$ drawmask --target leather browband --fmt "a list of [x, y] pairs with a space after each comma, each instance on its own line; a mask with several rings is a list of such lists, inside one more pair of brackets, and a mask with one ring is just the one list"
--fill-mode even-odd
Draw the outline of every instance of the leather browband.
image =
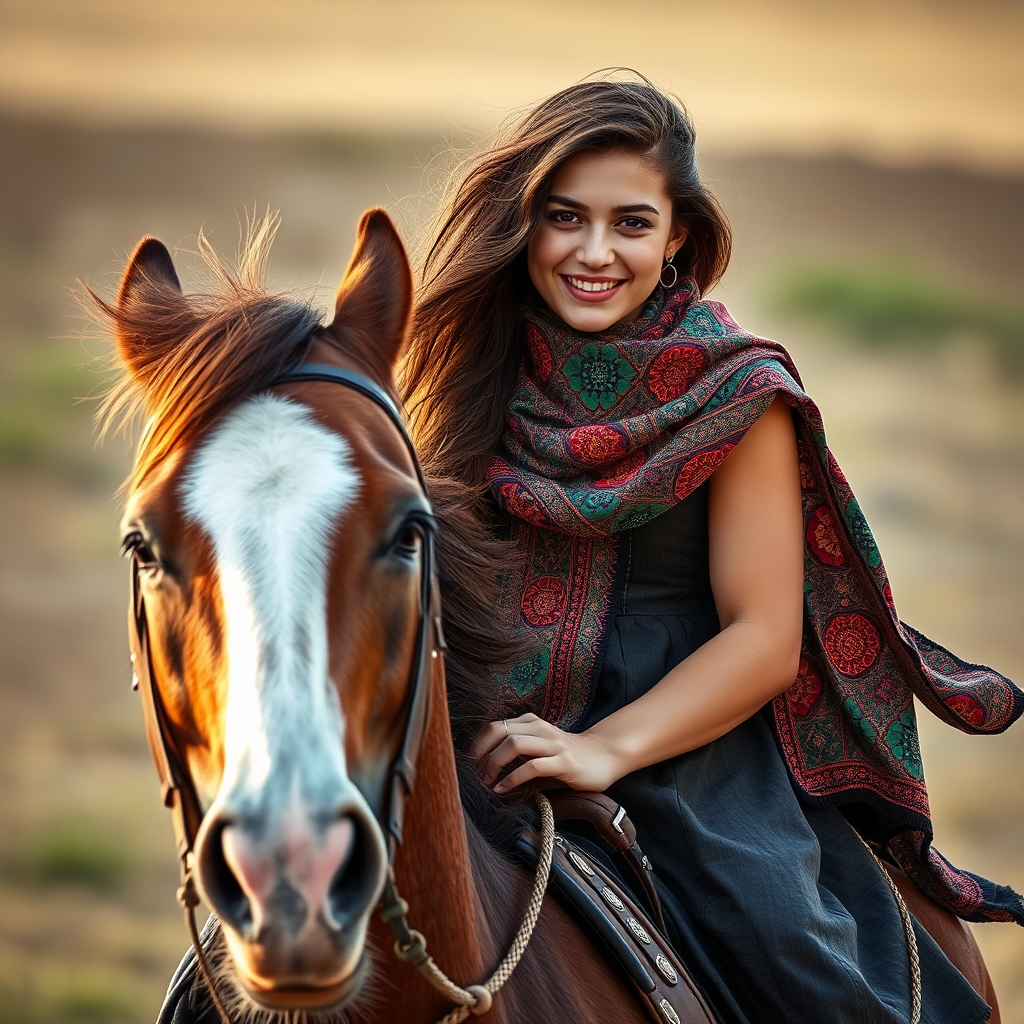
[[374, 401], [390, 418], [399, 432], [408, 450], [425, 497], [428, 491], [422, 469], [401, 413], [393, 398], [380, 386], [362, 374], [342, 368], [320, 363], [302, 363], [286, 371], [272, 381], [268, 388], [287, 383], [315, 381], [338, 383], [357, 391]]

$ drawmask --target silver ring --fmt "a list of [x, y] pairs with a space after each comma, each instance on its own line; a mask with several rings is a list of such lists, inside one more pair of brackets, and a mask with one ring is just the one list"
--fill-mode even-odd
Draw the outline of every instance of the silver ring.
[[510, 734], [509, 728], [508, 725], [507, 720], [503, 719], [502, 722], [505, 728], [506, 732], [506, 738], [508, 738]]

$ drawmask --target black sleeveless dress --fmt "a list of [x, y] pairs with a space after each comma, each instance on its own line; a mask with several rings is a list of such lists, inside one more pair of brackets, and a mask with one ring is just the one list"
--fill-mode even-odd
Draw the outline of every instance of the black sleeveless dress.
[[[905, 1024], [910, 1014], [910, 965], [902, 923], [886, 881], [839, 810], [802, 804], [787, 774], [768, 715], [763, 711], [708, 745], [624, 777], [610, 791], [634, 820], [642, 847], [654, 863], [673, 941], [726, 1024]], [[647, 525], [625, 534], [625, 583], [593, 699], [581, 731], [641, 696], [690, 653], [720, 631], [708, 568], [707, 485]], [[923, 978], [923, 1024], [982, 1024], [990, 1010], [923, 929], [916, 928]]]

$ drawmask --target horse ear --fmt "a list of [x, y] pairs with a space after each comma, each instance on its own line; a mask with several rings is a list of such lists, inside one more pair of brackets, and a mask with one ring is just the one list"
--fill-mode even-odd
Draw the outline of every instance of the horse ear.
[[135, 376], [145, 375], [145, 369], [164, 354], [153, 334], [153, 324], [167, 318], [168, 312], [176, 309], [181, 296], [181, 287], [169, 251], [159, 240], [146, 236], [136, 246], [127, 263], [111, 313], [114, 321], [119, 352], [122, 360]]
[[119, 307], [124, 308], [139, 296], [145, 290], [150, 290], [153, 286], [167, 288], [181, 294], [181, 286], [169, 251], [158, 239], [151, 237], [144, 237], [137, 245], [129, 259], [119, 289], [117, 301]]
[[412, 276], [405, 249], [388, 214], [382, 208], [374, 208], [364, 214], [359, 224], [355, 249], [337, 292], [334, 319], [329, 329], [343, 346], [346, 352], [363, 362], [383, 384], [390, 381], [393, 369], [404, 342], [412, 305]]

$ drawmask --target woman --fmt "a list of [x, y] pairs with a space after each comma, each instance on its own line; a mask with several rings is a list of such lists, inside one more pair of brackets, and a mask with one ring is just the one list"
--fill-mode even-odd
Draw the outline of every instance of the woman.
[[[498, 680], [507, 717], [484, 728], [471, 751], [484, 780], [504, 794], [535, 778], [611, 792], [627, 808], [656, 867], [681, 951], [725, 1021], [905, 1022], [910, 1015], [905, 938], [886, 883], [851, 823], [889, 853], [930, 897], [969, 920], [1024, 920], [1018, 894], [952, 868], [933, 850], [911, 695], [968, 732], [1002, 731], [1024, 710], [1021, 692], [992, 670], [965, 664], [898, 621], [871, 532], [825, 443], [819, 415], [782, 347], [744, 333], [720, 304], [701, 299], [727, 268], [730, 240], [726, 219], [695, 173], [692, 125], [681, 108], [645, 81], [578, 84], [543, 102], [472, 163], [448, 196], [425, 267], [403, 382], [418, 441], [433, 471], [478, 488], [515, 548], [501, 584], [504, 620], [527, 654]], [[982, 1022], [990, 1010], [920, 928], [925, 1022]]]

